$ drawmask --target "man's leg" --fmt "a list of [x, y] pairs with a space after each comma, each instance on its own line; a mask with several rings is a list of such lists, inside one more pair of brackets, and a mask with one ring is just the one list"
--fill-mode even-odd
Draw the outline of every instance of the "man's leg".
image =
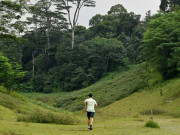
[[90, 125], [90, 118], [88, 118], [88, 128]]
[[91, 126], [93, 123], [93, 117], [90, 117], [91, 122]]
[[91, 124], [90, 125], [90, 130], [92, 130], [93, 121], [93, 117], [90, 117]]
[[88, 129], [90, 129], [90, 114], [92, 113], [88, 112], [87, 111], [88, 123]]

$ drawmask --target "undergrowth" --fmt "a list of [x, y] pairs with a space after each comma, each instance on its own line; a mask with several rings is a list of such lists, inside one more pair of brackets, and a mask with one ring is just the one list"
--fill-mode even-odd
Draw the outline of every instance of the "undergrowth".
[[66, 114], [62, 114], [58, 113], [45, 110], [35, 109], [33, 111], [27, 114], [23, 114], [18, 116], [18, 121], [30, 122], [39, 123], [50, 123], [61, 124], [68, 125], [77, 124], [80, 122], [75, 120], [77, 119], [71, 116], [67, 116]]

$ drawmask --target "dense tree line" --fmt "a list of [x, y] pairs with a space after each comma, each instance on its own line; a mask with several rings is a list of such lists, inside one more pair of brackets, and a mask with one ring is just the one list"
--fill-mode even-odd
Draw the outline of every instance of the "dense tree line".
[[[135, 64], [140, 63], [146, 60], [154, 62], [165, 77], [172, 77], [179, 73], [179, 12], [178, 8], [172, 12], [164, 13], [162, 12], [152, 17], [149, 10], [144, 20], [140, 20], [140, 16], [132, 12], [128, 12], [123, 6], [119, 4], [111, 7], [111, 8], [106, 15], [102, 15], [98, 14], [92, 17], [89, 21], [89, 29], [83, 26], [77, 25], [77, 21], [81, 6], [95, 6], [94, 1], [81, 0], [83, 1], [70, 0], [65, 2], [58, 0], [40, 0], [32, 5], [28, 5], [22, 1], [13, 2], [9, 1], [2, 1], [0, 4], [2, 15], [1, 14], [0, 29], [1, 34], [0, 43], [0, 50], [3, 55], [0, 58], [5, 59], [5, 55], [9, 60], [9, 62], [15, 62], [22, 66], [24, 71], [26, 71], [23, 80], [20, 80], [23, 85], [23, 90], [31, 92], [46, 92], [67, 91], [71, 91], [86, 87], [97, 81], [103, 76], [119, 67], [125, 67], [129, 64]], [[76, 11], [74, 20], [66, 19], [66, 14], [62, 11], [66, 10], [69, 16], [71, 7], [68, 3], [76, 4]], [[32, 15], [24, 22], [19, 21], [21, 14], [26, 11]], [[2, 20], [5, 20], [9, 23], [4, 24]], [[161, 1], [160, 9], [163, 5], [163, 1]], [[19, 37], [23, 31], [24, 32], [23, 36]], [[17, 16], [12, 16], [15, 12]], [[26, 26], [29, 26], [27, 30], [25, 30]], [[55, 10], [50, 9], [53, 6]], [[20, 68], [17, 68], [20, 74]], [[3, 12], [7, 10], [10, 12]], [[12, 22], [13, 19], [17, 20]]]
[[[119, 66], [126, 66], [129, 62], [136, 63], [141, 61], [138, 54], [139, 48], [141, 43], [140, 42], [142, 38], [142, 34], [145, 30], [145, 26], [140, 20], [140, 16], [133, 13], [128, 13], [125, 8], [121, 5], [116, 5], [110, 10], [108, 15], [102, 16], [103, 20], [99, 23], [92, 26], [92, 20], [97, 21], [94, 19], [97, 15], [90, 20], [91, 27], [88, 29], [82, 26], [77, 26], [75, 32], [75, 44], [72, 50], [71, 37], [71, 30], [67, 28], [67, 23], [62, 16], [63, 20], [60, 20], [61, 24], [61, 28], [58, 26], [50, 26], [49, 31], [41, 23], [41, 19], [39, 16], [39, 25], [37, 22], [38, 27], [34, 27], [34, 30], [27, 33], [22, 38], [27, 39], [24, 43], [22, 59], [24, 70], [28, 71], [25, 78], [25, 89], [29, 91], [46, 92], [50, 92], [59, 90], [64, 91], [70, 91], [86, 87], [95, 82], [108, 72], [114, 70]], [[133, 51], [132, 55], [128, 55], [128, 51]], [[116, 25], [109, 25], [110, 22], [112, 24], [116, 22]], [[119, 27], [120, 23], [124, 24], [124, 26]], [[128, 21], [130, 25], [125, 25]], [[29, 18], [29, 20], [34, 20], [33, 18]], [[48, 38], [46, 33], [48, 31]], [[118, 12], [115, 15], [114, 12]], [[134, 31], [140, 31], [138, 33]], [[122, 37], [125, 40], [121, 40]], [[40, 10], [38, 10], [39, 15]], [[43, 16], [44, 18], [47, 16]]]

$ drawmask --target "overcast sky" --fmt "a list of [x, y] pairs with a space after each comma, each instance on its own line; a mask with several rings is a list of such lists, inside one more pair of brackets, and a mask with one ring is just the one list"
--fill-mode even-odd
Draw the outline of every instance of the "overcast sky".
[[89, 21], [92, 17], [93, 16], [97, 14], [105, 15], [109, 11], [111, 7], [117, 4], [122, 4], [128, 11], [129, 12], [134, 12], [135, 14], [139, 14], [143, 17], [141, 19], [145, 17], [145, 15], [148, 10], [151, 10], [151, 13], [154, 14], [159, 10], [160, 0], [96, 0], [96, 7], [83, 7], [81, 10], [79, 18], [79, 25], [82, 25], [88, 27], [89, 25]]
[[[95, 0], [96, 2], [96, 7], [83, 7], [80, 12], [79, 21], [78, 19], [78, 24], [81, 25], [88, 27], [89, 27], [89, 20], [94, 16], [97, 14], [105, 15], [109, 11], [111, 7], [117, 4], [121, 4], [125, 7], [124, 8], [128, 10], [128, 12], [134, 12], [136, 14], [140, 14], [142, 20], [145, 16], [147, 11], [150, 10], [151, 10], [151, 13], [154, 14], [159, 10], [160, 0]], [[37, 2], [37, 0], [29, 0], [33, 3]]]

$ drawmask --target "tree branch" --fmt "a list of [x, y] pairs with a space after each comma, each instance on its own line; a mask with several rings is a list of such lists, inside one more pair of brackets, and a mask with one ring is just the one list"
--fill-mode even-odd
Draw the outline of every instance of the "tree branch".
[[79, 17], [77, 15], [81, 2], [81, 0], [77, 2], [77, 6], [74, 14], [73, 23], [73, 27], [75, 27], [76, 23], [75, 21], [78, 19], [75, 19]]
[[[68, 19], [72, 30], [73, 27], [70, 16], [70, 11], [68, 7], [67, 11], [68, 13]], [[69, 6], [68, 1], [68, 0], [67, 1], [66, 6]]]
[[78, 9], [77, 18], [76, 16], [75, 25], [77, 24], [77, 23], [80, 11], [80, 10], [82, 7], [84, 3], [84, 0]]

